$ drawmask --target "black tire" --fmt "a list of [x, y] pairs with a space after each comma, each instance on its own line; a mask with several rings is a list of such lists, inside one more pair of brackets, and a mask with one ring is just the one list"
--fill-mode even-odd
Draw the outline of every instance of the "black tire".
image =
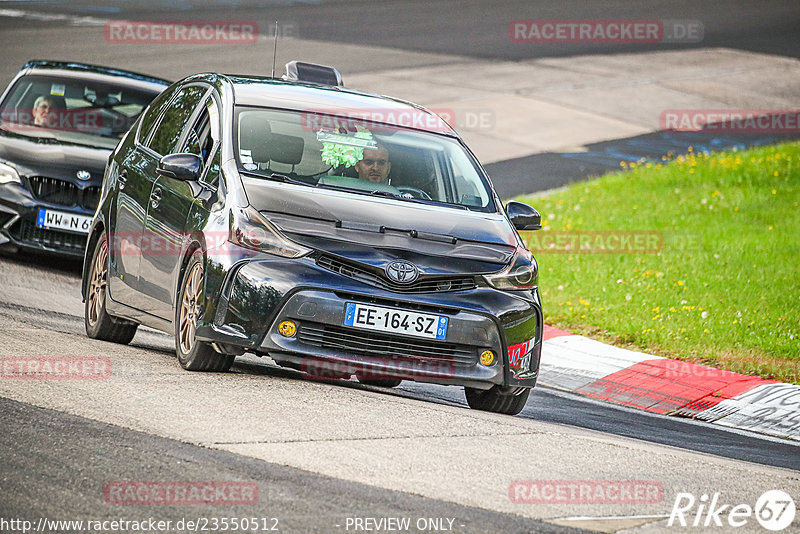
[[481, 390], [469, 387], [465, 387], [465, 394], [468, 405], [473, 409], [509, 415], [516, 415], [523, 409], [529, 397], [530, 392], [530, 388], [525, 388], [520, 392], [515, 395], [504, 392], [500, 387], [495, 385], [490, 390]]
[[192, 255], [185, 269], [176, 299], [174, 324], [176, 353], [180, 364], [184, 369], [192, 371], [223, 372], [228, 371], [233, 363], [235, 356], [220, 354], [208, 343], [199, 341], [195, 338], [197, 317], [201, 311], [200, 300], [204, 283], [203, 254], [197, 249]]
[[362, 378], [357, 375], [356, 377], [359, 382], [366, 385], [378, 387], [394, 388], [400, 385], [402, 381], [401, 379], [370, 379]]
[[92, 257], [90, 267], [88, 271], [87, 292], [84, 309], [84, 319], [86, 334], [91, 338], [122, 344], [128, 344], [133, 338], [138, 328], [138, 324], [114, 317], [106, 311], [106, 295], [108, 271], [108, 247], [105, 233], [102, 233], [97, 241]]

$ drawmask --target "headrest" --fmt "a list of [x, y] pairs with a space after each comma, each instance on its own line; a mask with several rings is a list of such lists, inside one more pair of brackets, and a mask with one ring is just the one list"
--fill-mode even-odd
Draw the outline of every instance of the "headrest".
[[262, 159], [256, 156], [256, 152], [260, 151], [259, 149], [266, 146], [269, 141], [271, 130], [270, 124], [266, 117], [256, 113], [245, 114], [241, 117], [239, 126], [240, 134], [239, 138], [240, 144], [240, 150], [250, 150], [253, 156], [254, 160], [267, 162], [269, 158], [267, 154], [260, 154], [267, 156]]
[[279, 163], [294, 165], [298, 164], [302, 160], [304, 145], [304, 141], [302, 137], [293, 136], [273, 133], [268, 142], [269, 146], [270, 160]]

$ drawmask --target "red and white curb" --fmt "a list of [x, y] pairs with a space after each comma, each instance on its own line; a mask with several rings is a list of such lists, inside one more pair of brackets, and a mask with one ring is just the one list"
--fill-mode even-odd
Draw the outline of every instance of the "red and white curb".
[[543, 385], [566, 390], [593, 398], [666, 415], [693, 418], [717, 424], [800, 441], [800, 386], [768, 380], [615, 347], [545, 325], [542, 360], [538, 382]]

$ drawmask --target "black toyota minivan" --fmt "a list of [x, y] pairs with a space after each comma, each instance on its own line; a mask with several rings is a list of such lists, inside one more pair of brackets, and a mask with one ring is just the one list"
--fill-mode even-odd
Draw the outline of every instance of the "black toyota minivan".
[[543, 326], [536, 262], [521, 240], [517, 230], [541, 228], [538, 211], [517, 201], [502, 205], [484, 170], [456, 133], [437, 114], [405, 101], [343, 88], [336, 69], [292, 61], [282, 79], [205, 73], [193, 75], [172, 85], [154, 100], [111, 154], [105, 172], [99, 208], [92, 221], [85, 256], [83, 280], [86, 331], [90, 337], [122, 343], [131, 341], [140, 323], [173, 334], [179, 362], [187, 370], [226, 371], [244, 351], [269, 357], [279, 364], [322, 378], [355, 378], [367, 384], [392, 387], [404, 380], [463, 386], [470, 407], [507, 414], [520, 413], [538, 376]]

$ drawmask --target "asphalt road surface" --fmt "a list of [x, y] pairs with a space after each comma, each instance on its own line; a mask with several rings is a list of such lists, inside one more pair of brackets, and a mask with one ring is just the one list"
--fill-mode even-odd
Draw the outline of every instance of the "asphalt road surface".
[[[0, 398], [0, 450], [4, 451], [0, 471], [3, 484], [0, 517], [25, 519], [37, 525], [41, 517], [52, 522], [80, 517], [98, 521], [113, 521], [123, 517], [129, 521], [146, 521], [155, 515], [159, 521], [171, 521], [176, 527], [181, 520], [199, 522], [221, 518], [258, 518], [254, 523], [282, 532], [325, 532], [343, 530], [349, 517], [402, 517], [412, 513], [422, 517], [451, 519], [454, 530], [469, 532], [527, 532], [545, 529], [549, 532], [573, 532], [577, 531], [509, 514], [503, 514], [355, 483], [154, 436], [66, 414]], [[243, 506], [230, 504], [185, 507], [163, 506], [155, 512], [149, 507], [129, 507], [123, 511], [109, 499], [102, 499], [106, 483], [127, 480], [258, 481], [258, 500], [243, 511]]]
[[[655, 0], [634, 1], [608, 0], [588, 2], [581, 0], [546, 1], [516, 0], [404, 0], [360, 1], [342, 0], [186, 0], [179, 2], [164, 0], [148, 0], [136, 2], [105, 2], [101, 5], [83, 0], [50, 0], [33, 6], [28, 2], [5, 1], [6, 7], [41, 12], [116, 19], [173, 20], [205, 19], [254, 20], [267, 32], [276, 19], [292, 25], [288, 30], [296, 37], [332, 42], [379, 46], [398, 49], [496, 59], [514, 59], [674, 49], [689, 47], [727, 47], [794, 57], [800, 56], [800, 5], [794, 0], [712, 0], [701, 2], [682, 0], [666, 2]], [[696, 42], [638, 44], [518, 44], [509, 40], [509, 25], [513, 20], [535, 20], [566, 20], [601, 19], [698, 21], [703, 27], [703, 38]]]

